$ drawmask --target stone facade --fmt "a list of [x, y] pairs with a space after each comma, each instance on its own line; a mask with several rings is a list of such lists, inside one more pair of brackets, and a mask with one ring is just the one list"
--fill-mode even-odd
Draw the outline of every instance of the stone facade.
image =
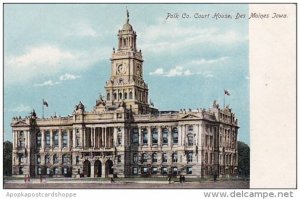
[[171, 111], [160, 111], [148, 102], [148, 86], [143, 79], [143, 60], [141, 50], [137, 50], [136, 43], [136, 33], [129, 23], [128, 12], [126, 22], [118, 33], [118, 49], [113, 50], [111, 61], [111, 76], [105, 87], [106, 97], [100, 96], [93, 110], [87, 111], [81, 102], [76, 106], [72, 115], [65, 117], [38, 118], [34, 111], [26, 118], [14, 117], [11, 124], [13, 135], [13, 175], [26, 175], [37, 176], [41, 175], [73, 177], [110, 177], [114, 176], [123, 177], [182, 175], [189, 177], [204, 177], [216, 174], [220, 176], [227, 175], [234, 175], [237, 171], [237, 144], [238, 124], [235, 115], [229, 107], [220, 108], [215, 101], [210, 109], [206, 109]]

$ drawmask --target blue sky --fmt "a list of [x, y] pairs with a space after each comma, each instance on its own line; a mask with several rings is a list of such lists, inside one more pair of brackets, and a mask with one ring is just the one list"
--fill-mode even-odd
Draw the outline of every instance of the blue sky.
[[[182, 108], [210, 108], [215, 98], [223, 106], [223, 88], [228, 89], [232, 95], [226, 97], [226, 104], [230, 105], [238, 118], [240, 127], [239, 140], [249, 143], [249, 105], [248, 20], [222, 19], [197, 19], [192, 16], [196, 13], [207, 14], [223, 13], [233, 14], [233, 19], [236, 12], [248, 14], [248, 5], [192, 4], [179, 5], [175, 4], [36, 4], [5, 4], [4, 11], [4, 140], [12, 140], [10, 122], [13, 116], [26, 116], [34, 108], [40, 118], [42, 113], [42, 98], [47, 99], [49, 106], [45, 111], [45, 116], [58, 115], [65, 116], [72, 113], [75, 105], [81, 100], [86, 106], [87, 110], [91, 110], [100, 93], [104, 94], [104, 85], [110, 75], [110, 59], [112, 48], [117, 46], [117, 33], [124, 23], [126, 14], [125, 10], [127, 5], [130, 13], [130, 22], [137, 33], [137, 47], [142, 50], [144, 58], [144, 78], [150, 89], [149, 96], [159, 110], [178, 110]], [[190, 14], [190, 19], [166, 19], [167, 13]]]

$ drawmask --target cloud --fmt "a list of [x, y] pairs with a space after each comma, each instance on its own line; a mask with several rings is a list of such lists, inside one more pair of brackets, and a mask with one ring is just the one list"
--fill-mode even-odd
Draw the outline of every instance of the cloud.
[[[226, 62], [231, 57], [218, 57], [220, 58], [211, 59], [207, 59], [203, 58], [198, 60], [193, 60], [184, 64], [179, 64], [165, 72], [163, 68], [158, 68], [152, 72], [149, 73], [150, 75], [172, 77], [181, 76], [200, 75], [206, 78], [212, 78], [214, 77], [211, 72], [211, 71], [205, 71], [208, 65], [210, 70], [212, 70], [212, 66], [217, 66], [218, 64]], [[204, 67], [198, 67], [202, 65]]]
[[60, 76], [59, 79], [60, 81], [73, 80], [80, 78], [80, 76], [74, 75], [69, 73], [65, 73], [65, 74]]
[[164, 73], [164, 72], [163, 68], [158, 68], [154, 71], [149, 73], [151, 75], [163, 75]]
[[[88, 49], [87, 51], [66, 50], [54, 45], [44, 44], [43, 45], [33, 46], [25, 48], [24, 54], [18, 55], [9, 55], [5, 56], [5, 60], [4, 65], [6, 74], [5, 77], [5, 82], [9, 84], [18, 83], [22, 83], [33, 79], [39, 77], [49, 77], [53, 75], [57, 75], [59, 73], [69, 71], [71, 72], [76, 71], [81, 71], [87, 69], [98, 61], [107, 59], [111, 50], [107, 48]], [[15, 78], [15, 74], [18, 74], [18, 78]]]
[[59, 82], [54, 82], [51, 80], [49, 80], [42, 83], [38, 84], [36, 84], [34, 85], [40, 87], [49, 86], [53, 86], [61, 83]]
[[30, 106], [25, 106], [27, 105], [20, 104], [20, 105], [12, 109], [9, 109], [9, 111], [16, 112], [29, 112], [31, 110]]
[[88, 23], [86, 22], [78, 22], [76, 23], [71, 24], [65, 32], [64, 36], [67, 37], [74, 36], [91, 37], [97, 37], [101, 35]]

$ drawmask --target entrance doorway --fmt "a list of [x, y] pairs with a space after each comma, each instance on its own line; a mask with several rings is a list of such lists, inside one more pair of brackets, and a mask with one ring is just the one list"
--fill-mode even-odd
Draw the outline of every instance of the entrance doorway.
[[105, 171], [105, 176], [108, 177], [108, 175], [113, 175], [113, 162], [111, 160], [107, 160], [105, 165], [105, 169], [106, 173]]
[[90, 177], [91, 173], [90, 165], [90, 161], [89, 160], [85, 160], [83, 164], [83, 171], [84, 177]]
[[97, 177], [101, 177], [102, 173], [102, 164], [100, 160], [96, 160], [94, 164], [94, 176]]

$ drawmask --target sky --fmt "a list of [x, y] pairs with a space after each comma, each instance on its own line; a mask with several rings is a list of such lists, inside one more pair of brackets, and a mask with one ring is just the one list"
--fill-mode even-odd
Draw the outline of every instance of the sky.
[[[236, 13], [248, 14], [248, 5], [244, 4], [133, 4], [4, 4], [4, 140], [12, 140], [10, 123], [13, 116], [27, 116], [34, 108], [40, 118], [42, 114], [42, 99], [47, 100], [49, 107], [45, 109], [45, 117], [56, 115], [65, 116], [72, 114], [75, 105], [81, 100], [88, 111], [92, 109], [100, 93], [105, 95], [104, 84], [109, 79], [111, 69], [110, 60], [112, 49], [117, 46], [117, 34], [125, 22], [126, 12], [126, 6], [130, 14], [130, 22], [137, 34], [137, 48], [142, 50], [144, 61], [144, 81], [149, 84], [149, 98], [159, 110], [171, 110], [205, 108], [211, 107], [215, 99], [223, 106], [224, 88], [230, 92], [230, 96], [226, 96], [225, 103], [229, 105], [236, 114], [240, 126], [238, 140], [249, 144], [249, 63], [248, 19], [235, 19]], [[212, 17], [216, 13], [222, 15], [231, 14], [233, 19], [221, 18], [216, 19]], [[202, 15], [209, 14], [209, 18], [194, 18], [197, 13]], [[166, 19], [169, 13], [180, 17]], [[182, 15], [190, 16], [182, 19]]]

